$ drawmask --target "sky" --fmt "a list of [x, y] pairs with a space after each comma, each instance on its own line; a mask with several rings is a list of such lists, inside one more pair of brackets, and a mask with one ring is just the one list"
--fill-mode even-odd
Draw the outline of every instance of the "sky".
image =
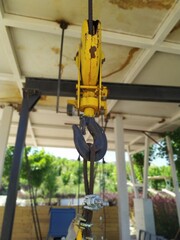
[[[43, 149], [47, 152], [61, 158], [66, 158], [72, 160], [77, 160], [79, 155], [76, 149], [74, 148], [53, 148], [47, 147]], [[107, 162], [115, 162], [116, 160], [115, 152], [113, 151], [107, 151], [105, 156], [104, 159]], [[162, 166], [167, 165], [166, 161], [164, 159], [158, 158], [152, 162], [153, 165], [158, 166]], [[125, 157], [127, 161], [128, 159], [128, 155], [126, 153]]]
[[[79, 155], [76, 149], [72, 148], [53, 148], [47, 147], [43, 149], [48, 153], [50, 153], [58, 157], [65, 158], [73, 160], [77, 160], [77, 159]], [[115, 152], [113, 151], [107, 151], [105, 156], [104, 158], [106, 162], [115, 162], [116, 160], [115, 156]]]

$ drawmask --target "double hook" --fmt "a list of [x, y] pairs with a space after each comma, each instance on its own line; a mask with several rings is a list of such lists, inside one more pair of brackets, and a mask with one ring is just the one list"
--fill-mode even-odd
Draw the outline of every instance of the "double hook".
[[[90, 160], [91, 151], [94, 151], [94, 161], [98, 161], [102, 159], [104, 156], [107, 150], [107, 139], [105, 134], [103, 130], [95, 120], [93, 117], [88, 117], [84, 116], [81, 118], [80, 125], [81, 126], [73, 125], [74, 140], [75, 146], [80, 155], [84, 158], [82, 159]], [[86, 143], [85, 139], [84, 139], [83, 135], [85, 135], [85, 131], [86, 127], [92, 136], [94, 142], [92, 143]]]

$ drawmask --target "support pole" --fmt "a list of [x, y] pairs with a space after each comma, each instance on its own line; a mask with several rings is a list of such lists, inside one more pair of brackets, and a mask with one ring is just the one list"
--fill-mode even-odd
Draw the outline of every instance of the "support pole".
[[148, 198], [147, 194], [148, 190], [148, 176], [149, 156], [149, 138], [147, 135], [145, 138], [145, 145], [144, 164], [143, 183], [143, 194], [142, 198], [135, 198], [134, 201], [135, 218], [136, 224], [136, 229], [137, 237], [138, 239], [140, 229], [141, 230], [146, 231], [152, 234], [155, 234], [155, 229], [154, 214], [152, 200]]
[[176, 169], [173, 157], [173, 151], [170, 138], [169, 136], [166, 136], [166, 140], [168, 152], [171, 168], [171, 173], [173, 181], [174, 189], [175, 195], [176, 193], [176, 204], [178, 217], [179, 227], [180, 225], [180, 198], [179, 185], [176, 172]]
[[19, 123], [18, 128], [17, 136], [15, 146], [11, 171], [10, 177], [10, 181], [9, 185], [7, 198], [6, 202], [4, 215], [3, 220], [1, 235], [1, 240], [11, 240], [15, 212], [16, 204], [17, 192], [19, 180], [19, 176], [21, 165], [21, 159], [23, 151], [25, 140], [28, 121], [29, 112], [40, 98], [40, 94], [38, 94], [34, 92], [28, 91], [29, 92], [23, 91], [23, 99], [22, 106]]
[[118, 206], [119, 226], [119, 239], [124, 240], [129, 240], [130, 238], [129, 216], [129, 203], [127, 189], [127, 183], [126, 170], [125, 157], [124, 144], [124, 140], [123, 123], [122, 116], [118, 115], [116, 115], [114, 122], [115, 130], [115, 134], [116, 154], [116, 158], [117, 174], [118, 194]]
[[0, 140], [1, 138], [0, 145], [0, 189], [2, 185], [2, 177], [4, 166], [5, 154], [7, 146], [7, 145], [9, 134], [12, 118], [13, 108], [10, 106], [5, 106], [2, 117], [1, 121], [0, 130]]
[[136, 184], [137, 184], [136, 176], [135, 173], [134, 169], [134, 165], [131, 158], [129, 146], [128, 147], [127, 151], [128, 153], [129, 161], [130, 165], [131, 177], [132, 179], [131, 180], [133, 185], [134, 195], [135, 198], [138, 198], [138, 193]]
[[147, 135], [145, 138], [145, 147], [144, 162], [144, 167], [143, 182], [143, 199], [147, 199], [147, 195], [148, 183], [148, 174], [149, 158], [149, 138]]

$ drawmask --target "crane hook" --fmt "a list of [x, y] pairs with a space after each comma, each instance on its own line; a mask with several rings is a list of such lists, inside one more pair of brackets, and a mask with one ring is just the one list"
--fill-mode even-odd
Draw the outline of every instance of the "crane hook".
[[[107, 150], [107, 139], [105, 134], [103, 130], [95, 120], [93, 117], [90, 117], [84, 116], [80, 123], [82, 123], [79, 128], [77, 125], [73, 125], [74, 140], [75, 146], [77, 150], [82, 157], [87, 160], [90, 160], [90, 154], [92, 150], [95, 152], [95, 157], [94, 161], [98, 161], [102, 159], [104, 156]], [[84, 130], [86, 126], [93, 138], [94, 142], [93, 144], [87, 143], [86, 142], [83, 136], [85, 134]]]

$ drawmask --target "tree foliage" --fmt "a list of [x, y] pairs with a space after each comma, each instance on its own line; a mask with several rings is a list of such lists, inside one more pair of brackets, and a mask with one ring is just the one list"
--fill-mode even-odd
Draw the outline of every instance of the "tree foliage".
[[[79, 188], [81, 194], [84, 194], [83, 166], [82, 161], [71, 161], [65, 158], [59, 158], [45, 152], [44, 150], [34, 149], [27, 147], [26, 150], [26, 154], [23, 155], [21, 172], [20, 175], [20, 186], [25, 188], [28, 184], [28, 177], [30, 182], [38, 194], [40, 194], [45, 197], [48, 197], [50, 202], [52, 197], [56, 195], [69, 194], [77, 194]], [[99, 193], [103, 191], [110, 192], [114, 193], [117, 192], [117, 178], [116, 165], [113, 163], [108, 163], [96, 162], [95, 167], [96, 171], [94, 192]], [[4, 186], [8, 186], [7, 185], [9, 178], [13, 155], [14, 151], [14, 147], [10, 147], [7, 149], [6, 156], [3, 177], [3, 182]], [[144, 157], [144, 153], [142, 152], [137, 154], [133, 155], [133, 160], [135, 167], [135, 173], [137, 177], [139, 182], [141, 182], [143, 175]], [[159, 175], [170, 176], [170, 170], [165, 167], [160, 168], [156, 168], [150, 167], [149, 172], [150, 176], [155, 176]], [[127, 163], [128, 174], [130, 177], [130, 170]], [[159, 185], [154, 185], [155, 188], [159, 188]]]
[[[143, 151], [136, 153], [132, 155], [132, 160], [135, 168], [136, 176], [138, 181], [141, 182], [143, 181], [143, 177], [144, 161], [144, 151]], [[152, 161], [155, 157], [154, 153], [154, 149], [153, 146], [150, 146], [149, 150], [149, 154], [148, 163], [150, 165]]]
[[[54, 189], [52, 185], [55, 185], [56, 178], [58, 174], [58, 167], [56, 163], [56, 159], [53, 155], [47, 154], [44, 150], [32, 149], [29, 147], [27, 147], [24, 152], [25, 152], [22, 159], [22, 165], [21, 169], [19, 182], [20, 186], [26, 186], [29, 184], [34, 187], [35, 191], [35, 194], [41, 188], [44, 182], [46, 183], [46, 188], [51, 194], [52, 196], [52, 189]], [[10, 173], [13, 157], [14, 151], [14, 147], [8, 147], [6, 153], [5, 158], [5, 162], [3, 174], [3, 184], [7, 187], [9, 180]], [[51, 177], [48, 175], [53, 175], [53, 177], [49, 178]], [[51, 185], [51, 186], [50, 188], [49, 185]]]
[[144, 160], [144, 152], [141, 152], [137, 153], [132, 156], [132, 160], [134, 165], [137, 179], [139, 182], [142, 182], [143, 178], [143, 174]]
[[171, 173], [170, 166], [163, 166], [159, 167], [155, 166], [151, 166], [149, 169], [148, 175], [151, 177], [163, 177], [160, 179], [161, 178], [157, 179], [153, 179], [153, 178], [149, 180], [151, 187], [155, 189], [156, 190], [161, 190], [163, 188], [170, 188], [170, 185], [172, 185], [171, 180]]
[[10, 174], [12, 163], [13, 156], [14, 152], [14, 147], [11, 146], [7, 148], [5, 156], [5, 160], [4, 164], [3, 175], [2, 183], [5, 188], [7, 188], [8, 182], [9, 182]]
[[[163, 135], [168, 136], [169, 136], [171, 140], [171, 143], [173, 151], [173, 156], [174, 158], [177, 171], [177, 173], [179, 181], [180, 181], [180, 128], [177, 128], [177, 129], [171, 132], [167, 132]], [[160, 144], [155, 147], [157, 148], [156, 155], [159, 157], [166, 159], [166, 160], [169, 165], [169, 158], [168, 154], [167, 145], [165, 138], [163, 138], [160, 142]]]
[[[71, 161], [65, 158], [59, 158], [47, 153], [43, 150], [26, 147], [25, 152], [22, 159], [22, 165], [20, 175], [20, 186], [24, 188], [28, 185], [28, 180], [35, 190], [35, 192], [40, 194], [45, 197], [48, 197], [50, 203], [52, 195], [53, 197], [56, 194], [77, 194], [78, 188], [80, 188], [80, 193], [84, 194], [83, 166], [82, 161]], [[116, 168], [114, 163], [108, 163], [102, 164], [100, 161], [95, 164], [96, 173], [95, 184], [95, 189], [94, 187], [96, 193], [100, 192], [104, 189], [109, 192], [117, 192]], [[8, 184], [10, 172], [14, 150], [14, 147], [10, 147], [7, 149], [6, 156], [3, 177], [4, 181], [2, 182], [7, 186]]]
[[55, 158], [53, 155], [47, 154], [46, 154], [44, 150], [42, 150], [38, 151], [37, 149], [33, 150], [30, 149], [32, 148], [27, 148], [25, 152], [26, 153], [23, 159], [21, 173], [21, 178], [28, 179], [29, 179], [30, 185], [31, 185], [36, 189], [38, 189], [49, 173], [50, 172], [56, 167], [54, 163], [55, 162]]

